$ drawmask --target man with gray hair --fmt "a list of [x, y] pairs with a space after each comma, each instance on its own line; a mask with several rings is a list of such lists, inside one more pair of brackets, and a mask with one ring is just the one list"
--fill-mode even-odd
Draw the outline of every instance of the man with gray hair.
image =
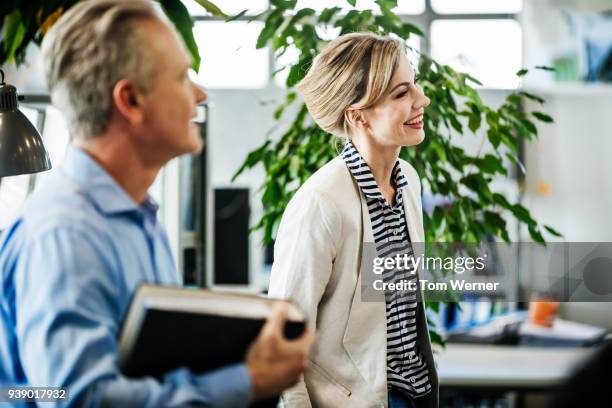
[[200, 375], [181, 368], [168, 374], [160, 381], [153, 378], [130, 379], [123, 376], [117, 366], [117, 339], [123, 314], [138, 283], [147, 282], [172, 285], [180, 284], [166, 236], [156, 218], [157, 206], [147, 193], [162, 166], [177, 156], [200, 151], [202, 144], [194, 118], [197, 107], [207, 96], [188, 76], [191, 59], [175, 30], [159, 16], [150, 2], [145, 0], [89, 0], [77, 4], [58, 20], [43, 41], [43, 54], [46, 76], [52, 100], [65, 114], [73, 140], [63, 164], [27, 201], [20, 215], [0, 239], [0, 357], [0, 386], [67, 387], [69, 400], [55, 400], [60, 406], [181, 406], [186, 405], [245, 406], [255, 399], [270, 397], [295, 384], [307, 365], [314, 334], [310, 331], [292, 342], [283, 337], [284, 307], [274, 310], [258, 337], [245, 353], [245, 362]]

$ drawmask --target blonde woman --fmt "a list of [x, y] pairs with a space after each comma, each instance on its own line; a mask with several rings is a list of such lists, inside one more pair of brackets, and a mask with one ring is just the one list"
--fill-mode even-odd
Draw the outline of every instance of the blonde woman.
[[283, 395], [284, 405], [290, 407], [436, 407], [438, 403], [438, 384], [423, 303], [416, 301], [416, 291], [409, 297], [384, 296], [381, 302], [361, 301], [360, 268], [363, 245], [373, 245], [377, 256], [384, 257], [412, 252], [411, 242], [424, 242], [419, 177], [410, 164], [398, 158], [401, 148], [417, 145], [424, 139], [423, 114], [429, 100], [418, 85], [401, 41], [368, 33], [355, 33], [342, 36], [327, 45], [298, 87], [313, 118], [321, 128], [346, 140], [343, 152], [315, 173], [297, 192], [285, 211], [278, 233], [269, 292], [271, 296], [291, 299], [304, 309], [319, 336], [309, 371], [298, 385]]

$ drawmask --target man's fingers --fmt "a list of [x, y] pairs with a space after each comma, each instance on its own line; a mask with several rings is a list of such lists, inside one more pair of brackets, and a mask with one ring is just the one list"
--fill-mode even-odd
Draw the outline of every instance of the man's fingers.
[[315, 332], [311, 329], [306, 329], [302, 335], [296, 339], [292, 340], [284, 340], [282, 348], [283, 353], [288, 354], [301, 354], [307, 357], [310, 353], [315, 339]]
[[286, 319], [288, 308], [288, 303], [283, 301], [279, 301], [274, 305], [268, 318], [261, 331], [261, 336], [269, 336], [282, 335], [282, 331], [284, 327]]
[[315, 331], [311, 329], [306, 329], [302, 336], [301, 337], [297, 339], [300, 344], [308, 350], [309, 353], [311, 350], [315, 340]]

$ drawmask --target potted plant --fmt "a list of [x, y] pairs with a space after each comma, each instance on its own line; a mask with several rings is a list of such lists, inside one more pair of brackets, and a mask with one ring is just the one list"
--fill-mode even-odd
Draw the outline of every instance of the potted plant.
[[[510, 243], [507, 219], [512, 218], [525, 227], [534, 242], [545, 243], [545, 234], [560, 237], [560, 233], [549, 226], [540, 224], [524, 206], [489, 187], [495, 176], [509, 177], [508, 163], [513, 163], [519, 171], [526, 172], [519, 155], [522, 144], [538, 137], [534, 120], [550, 123], [554, 119], [540, 111], [525, 112], [522, 101], [526, 98], [543, 105], [544, 100], [539, 96], [519, 90], [509, 93], [501, 107], [494, 108], [484, 103], [474, 85], [480, 84], [477, 79], [437, 62], [426, 54], [421, 54], [418, 68], [420, 84], [431, 101], [424, 125], [427, 138], [416, 149], [402, 149], [401, 156], [413, 165], [421, 176], [425, 191], [446, 197], [453, 205], [438, 205], [423, 214], [426, 242], [480, 242], [490, 235]], [[338, 154], [337, 146], [331, 142], [331, 136], [317, 127], [309, 116], [305, 105], [298, 99], [294, 87], [304, 76], [313, 59], [326, 43], [318, 34], [317, 28], [337, 28], [340, 35], [350, 32], [367, 31], [407, 39], [412, 35], [423, 35], [417, 27], [400, 19], [393, 11], [397, 0], [375, 0], [379, 12], [353, 9], [343, 15], [338, 7], [325, 8], [319, 14], [310, 8], [296, 9], [297, 0], [270, 0], [270, 8], [254, 18], [265, 20], [257, 42], [257, 48], [271, 46], [277, 59], [292, 48], [298, 51], [297, 61], [287, 67], [286, 96], [273, 115], [278, 121], [289, 106], [296, 112], [291, 123], [279, 138], [266, 140], [261, 146], [249, 153], [233, 178], [258, 165], [263, 165], [265, 170], [262, 200], [264, 215], [254, 228], [264, 230], [263, 244], [269, 244], [273, 240], [285, 207], [299, 186], [314, 172]], [[6, 62], [23, 63], [29, 43], [39, 44], [49, 28], [65, 10], [76, 4], [77, 0], [39, 1], [0, 5], [0, 13], [3, 35], [0, 45], [0, 65]], [[193, 35], [193, 21], [181, 0], [158, 0], [164, 11], [182, 36], [194, 59], [194, 69], [198, 70], [200, 59]], [[480, 128], [485, 130], [482, 142], [491, 145], [487, 153], [470, 154], [458, 144], [460, 137], [475, 137]], [[195, 0], [213, 15], [229, 21], [245, 13], [230, 18], [211, 2], [204, 0]], [[437, 333], [431, 332], [434, 342], [442, 342]], [[438, 310], [438, 303], [428, 303], [429, 309]], [[523, 69], [516, 73], [520, 77], [526, 75], [528, 71]], [[346, 0], [353, 8], [357, 0]]]

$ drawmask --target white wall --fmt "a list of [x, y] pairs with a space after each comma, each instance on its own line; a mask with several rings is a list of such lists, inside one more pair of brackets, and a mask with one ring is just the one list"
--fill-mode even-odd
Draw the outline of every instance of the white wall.
[[[555, 118], [555, 125], [539, 125], [540, 139], [526, 149], [526, 165], [528, 170], [526, 184], [526, 202], [538, 219], [552, 225], [563, 233], [566, 241], [612, 241], [612, 217], [608, 214], [612, 204], [612, 159], [612, 85], [586, 86], [582, 84], [565, 84], [553, 83], [551, 74], [540, 72], [528, 79], [528, 88], [540, 93], [548, 100], [541, 109]], [[522, 18], [524, 38], [525, 67], [550, 63], [556, 51], [566, 46], [572, 47], [576, 44], [567, 29], [562, 16], [563, 9], [585, 12], [596, 12], [612, 9], [612, 2], [608, 0], [530, 0], [525, 2]]]

